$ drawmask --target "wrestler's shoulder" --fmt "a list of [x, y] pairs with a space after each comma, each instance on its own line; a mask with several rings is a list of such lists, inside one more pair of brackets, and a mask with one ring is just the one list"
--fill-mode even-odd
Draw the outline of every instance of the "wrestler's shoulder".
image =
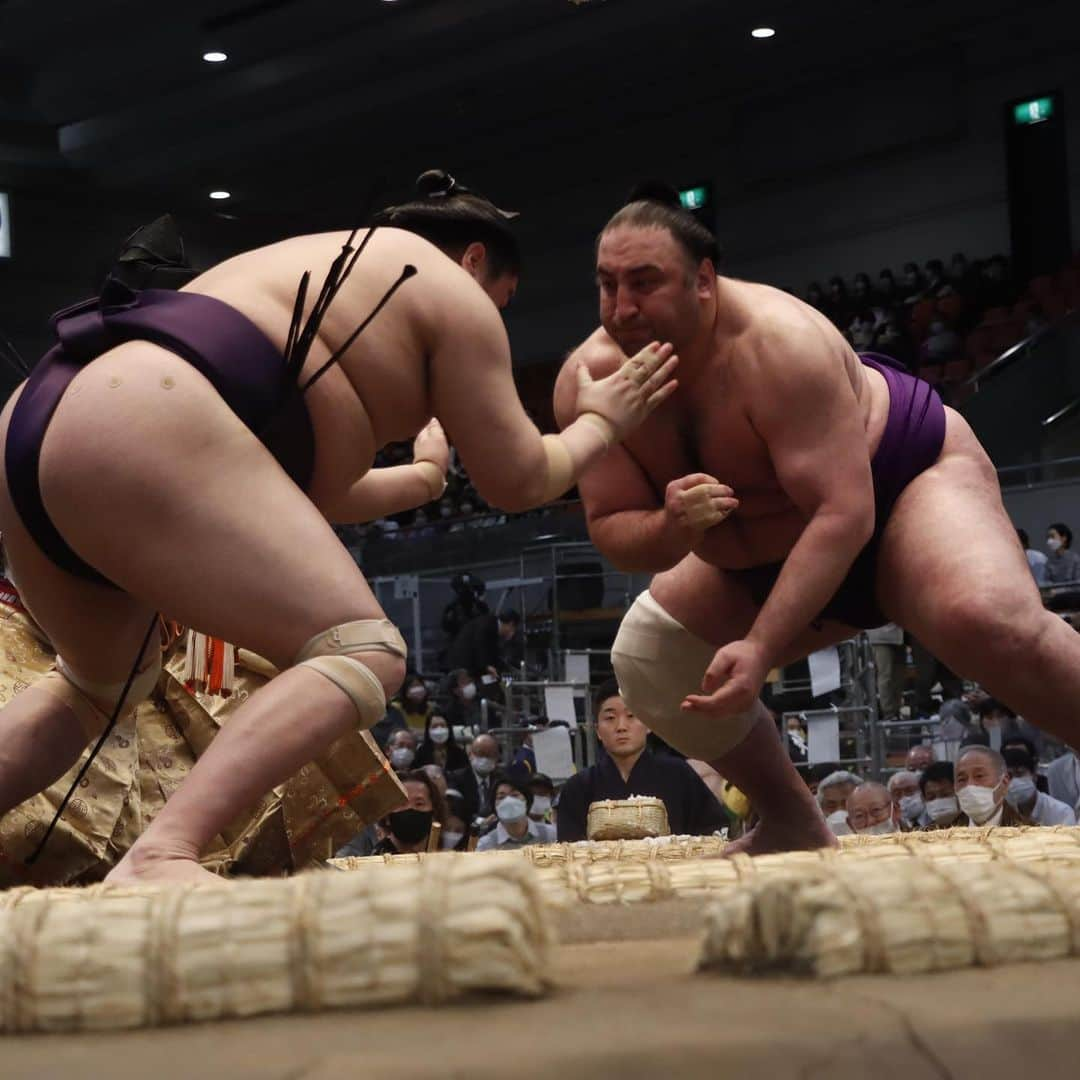
[[752, 288], [750, 314], [739, 337], [736, 355], [739, 365], [751, 369], [776, 365], [788, 366], [800, 360], [809, 367], [818, 361], [828, 361], [846, 343], [838, 331], [817, 312], [799, 299], [777, 288], [754, 284]]
[[584, 362], [594, 377], [608, 374], [616, 370], [626, 359], [620, 347], [603, 328], [599, 327], [583, 342], [569, 353], [563, 367], [564, 371], [575, 368], [580, 363]]

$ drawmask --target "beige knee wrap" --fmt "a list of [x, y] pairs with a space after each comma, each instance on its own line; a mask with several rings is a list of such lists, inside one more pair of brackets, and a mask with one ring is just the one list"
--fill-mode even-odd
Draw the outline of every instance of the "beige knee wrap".
[[701, 681], [717, 648], [692, 634], [660, 606], [647, 591], [639, 595], [624, 617], [612, 648], [611, 657], [621, 693], [628, 707], [648, 726], [672, 746], [689, 757], [709, 762], [724, 754], [743, 740], [758, 719], [755, 711], [723, 719], [681, 710], [681, 703], [687, 695], [701, 693]]
[[365, 664], [347, 653], [370, 651], [386, 652], [404, 659], [407, 655], [407, 647], [400, 633], [388, 619], [376, 620], [360, 620], [334, 627], [311, 638], [296, 656], [295, 665], [312, 669], [333, 683], [347, 695], [355, 707], [364, 728], [372, 727], [386, 712], [385, 692], [381, 681]]
[[[57, 697], [70, 707], [78, 719], [88, 740], [99, 736], [104, 730], [114, 711], [127, 680], [109, 684], [88, 680], [74, 673], [61, 657], [57, 656], [56, 667], [34, 685]], [[153, 654], [147, 667], [136, 675], [124, 701], [123, 708], [127, 713], [151, 695], [157, 684], [161, 669], [161, 658], [155, 641]]]

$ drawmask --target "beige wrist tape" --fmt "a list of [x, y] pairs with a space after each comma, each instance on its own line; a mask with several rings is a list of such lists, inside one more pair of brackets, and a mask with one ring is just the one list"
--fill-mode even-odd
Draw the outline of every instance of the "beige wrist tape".
[[607, 448], [609, 448], [618, 441], [615, 427], [611, 422], [601, 415], [593, 412], [584, 412], [577, 419], [587, 423], [601, 434]]
[[572, 458], [562, 438], [558, 435], [546, 434], [542, 438], [546, 459], [546, 480], [541, 503], [548, 503], [566, 492], [575, 483], [575, 474]]
[[728, 516], [727, 512], [716, 509], [713, 505], [709, 491], [711, 484], [700, 484], [681, 492], [681, 503], [686, 516], [687, 525], [694, 529], [703, 531], [721, 522]]
[[443, 469], [434, 462], [424, 459], [420, 459], [413, 462], [414, 466], [418, 469], [427, 484], [432, 500], [439, 499], [446, 490], [447, 482]]

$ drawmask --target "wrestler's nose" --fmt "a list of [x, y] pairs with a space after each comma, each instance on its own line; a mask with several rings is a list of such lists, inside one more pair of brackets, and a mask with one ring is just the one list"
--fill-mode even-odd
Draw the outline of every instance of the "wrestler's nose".
[[638, 315], [638, 307], [631, 291], [621, 285], [616, 292], [615, 313], [615, 319], [617, 323], [624, 323], [632, 321]]

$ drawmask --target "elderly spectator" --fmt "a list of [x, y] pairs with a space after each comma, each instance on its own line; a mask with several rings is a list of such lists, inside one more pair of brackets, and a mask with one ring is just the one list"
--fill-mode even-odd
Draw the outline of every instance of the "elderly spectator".
[[807, 769], [804, 778], [811, 793], [816, 797], [818, 793], [820, 782], [834, 773], [840, 770], [841, 766], [834, 762], [822, 762], [811, 766]]
[[488, 734], [481, 734], [474, 739], [469, 749], [467, 767], [448, 774], [447, 779], [450, 787], [461, 793], [464, 799], [469, 819], [485, 818], [492, 813], [492, 800], [494, 792], [492, 777], [500, 761], [500, 746], [494, 737]]
[[1040, 586], [1046, 584], [1046, 569], [1048, 558], [1044, 552], [1032, 548], [1028, 534], [1022, 529], [1017, 529], [1017, 535], [1026, 556], [1030, 570], [1036, 582]]
[[889, 834], [899, 831], [898, 825], [893, 819], [893, 801], [888, 789], [882, 784], [875, 782], [865, 782], [855, 788], [847, 798], [847, 820], [850, 827], [857, 835], [878, 835]]
[[386, 836], [374, 848], [373, 854], [401, 854], [427, 851], [433, 821], [443, 825], [447, 816], [446, 804], [442, 795], [428, 774], [422, 771], [407, 772], [400, 778], [408, 798], [408, 805], [404, 809], [388, 814], [381, 824]]
[[919, 773], [909, 770], [902, 770], [889, 777], [887, 787], [893, 802], [894, 812], [894, 819], [902, 829], [907, 830], [928, 825], [931, 821], [926, 814], [926, 810], [919, 783], [920, 778]]
[[968, 746], [960, 754], [955, 767], [955, 788], [958, 801], [962, 812], [955, 822], [956, 826], [1016, 826], [1030, 824], [1004, 799], [1011, 779], [1005, 762], [1000, 753], [988, 747], [980, 746]]
[[613, 679], [600, 688], [595, 699], [596, 733], [606, 753], [598, 763], [570, 778], [560, 793], [557, 822], [559, 842], [586, 840], [587, 811], [592, 802], [610, 799], [626, 799], [633, 795], [655, 796], [664, 802], [673, 834], [708, 835], [726, 826], [727, 819], [723, 808], [695, 771], [681, 758], [651, 753], [646, 746], [649, 728], [628, 709]]
[[816, 798], [828, 825], [835, 835], [845, 835], [852, 831], [847, 819], [846, 805], [849, 797], [854, 790], [863, 783], [862, 779], [853, 773], [845, 770], [837, 770], [819, 781]]
[[1033, 755], [1025, 748], [1017, 747], [1004, 750], [1003, 757], [1011, 777], [1006, 797], [1007, 801], [1021, 815], [1035, 824], [1045, 826], [1063, 825], [1074, 826], [1077, 820], [1074, 810], [1068, 805], [1038, 790], [1037, 783], [1037, 763]]
[[1046, 546], [1049, 552], [1045, 570], [1047, 584], [1060, 584], [1074, 582], [1080, 580], [1080, 555], [1071, 549], [1073, 535], [1069, 525], [1059, 522], [1051, 525], [1047, 531]]
[[920, 777], [919, 784], [929, 822], [924, 828], [929, 831], [952, 827], [960, 815], [960, 807], [955, 792], [954, 769], [952, 762], [946, 761], [935, 761], [928, 765]]
[[553, 823], [555, 788], [553, 781], [547, 775], [540, 773], [535, 773], [530, 777], [529, 785], [533, 798], [529, 813], [530, 818], [534, 821], [547, 824]]
[[388, 757], [395, 772], [399, 774], [411, 770], [415, 761], [418, 744], [417, 735], [410, 729], [406, 728], [397, 730], [391, 735], [387, 745]]
[[931, 764], [935, 761], [934, 751], [930, 745], [920, 743], [913, 746], [909, 749], [906, 760], [906, 769], [916, 773], [921, 773]]
[[430, 764], [437, 765], [445, 772], [458, 771], [468, 767], [468, 757], [464, 750], [453, 738], [449, 722], [441, 713], [435, 712], [429, 716], [424, 732], [424, 736], [415, 760], [417, 768]]
[[528, 814], [534, 798], [527, 778], [497, 773], [494, 794], [494, 810], [498, 822], [494, 829], [482, 837], [476, 847], [476, 851], [501, 850], [510, 850], [538, 843], [554, 843], [556, 839], [556, 830], [553, 826], [533, 821]]

